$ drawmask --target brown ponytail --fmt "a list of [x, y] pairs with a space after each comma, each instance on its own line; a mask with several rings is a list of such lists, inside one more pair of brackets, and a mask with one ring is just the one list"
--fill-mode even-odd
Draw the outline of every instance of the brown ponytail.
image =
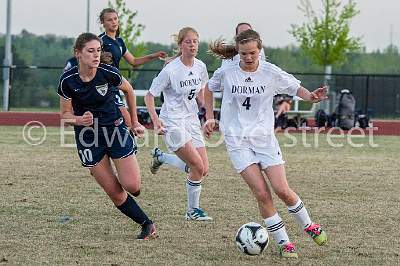
[[235, 41], [236, 45], [229, 45], [225, 43], [222, 39], [217, 40], [211, 44], [209, 45], [209, 49], [210, 53], [219, 58], [224, 59], [230, 59], [234, 57], [234, 56], [238, 54], [238, 48], [239, 44], [243, 44], [252, 41], [256, 41], [258, 49], [262, 49], [262, 42], [260, 38], [260, 35], [255, 31], [250, 29], [245, 31], [244, 31], [239, 34], [235, 37]]
[[209, 45], [209, 52], [215, 56], [216, 57], [222, 59], [230, 59], [234, 57], [234, 56], [238, 54], [238, 51], [236, 50], [236, 46], [232, 45], [228, 45], [223, 39], [218, 39]]
[[109, 52], [102, 52], [100, 56], [100, 62], [105, 64], [112, 65], [113, 63], [112, 58], [112, 54]]

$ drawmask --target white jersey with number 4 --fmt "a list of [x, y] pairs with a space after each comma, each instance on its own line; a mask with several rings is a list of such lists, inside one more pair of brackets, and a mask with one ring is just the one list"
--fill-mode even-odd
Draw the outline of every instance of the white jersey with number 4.
[[155, 97], [159, 96], [162, 91], [164, 95], [164, 102], [161, 109], [160, 117], [167, 118], [183, 118], [195, 115], [197, 116], [198, 110], [197, 102], [195, 98], [208, 81], [208, 74], [205, 63], [195, 58], [193, 66], [189, 67], [184, 65], [179, 57], [167, 64], [153, 81], [149, 91]]
[[301, 83], [292, 75], [285, 72], [278, 67], [270, 63], [260, 60], [258, 68], [255, 72], [247, 72], [241, 69], [239, 63], [222, 67], [215, 71], [208, 84], [210, 91], [223, 91], [220, 127], [225, 136], [239, 136], [243, 137], [250, 136], [263, 136], [273, 134], [274, 130], [274, 122], [273, 99], [274, 95], [279, 94], [283, 94], [296, 95]]

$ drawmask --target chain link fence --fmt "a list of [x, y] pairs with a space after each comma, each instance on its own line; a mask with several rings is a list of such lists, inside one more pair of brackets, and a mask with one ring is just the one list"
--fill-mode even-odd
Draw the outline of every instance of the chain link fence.
[[[331, 110], [334, 110], [335, 104], [335, 95], [339, 94], [342, 89], [349, 89], [355, 97], [356, 101], [356, 111], [367, 114], [372, 118], [385, 118], [396, 119], [400, 118], [400, 75], [384, 75], [364, 74], [360, 75], [344, 74], [332, 74], [329, 84], [330, 92], [331, 96], [330, 101]], [[63, 67], [29, 66], [14, 66], [11, 68], [10, 91], [9, 104], [10, 110], [56, 111], [59, 107], [59, 98], [56, 92], [59, 78], [62, 72]], [[121, 72], [123, 76], [129, 80], [136, 90], [145, 90], [149, 89], [152, 81], [159, 71], [159, 69], [146, 69], [122, 69]], [[297, 78], [302, 81], [302, 85], [311, 90], [315, 89], [323, 84], [324, 74], [316, 73], [291, 73]], [[138, 105], [143, 105], [143, 99], [139, 98]], [[3, 91], [3, 79], [1, 75], [1, 88]], [[2, 103], [3, 92], [1, 92], [0, 97]], [[210, 71], [210, 77], [213, 71]]]

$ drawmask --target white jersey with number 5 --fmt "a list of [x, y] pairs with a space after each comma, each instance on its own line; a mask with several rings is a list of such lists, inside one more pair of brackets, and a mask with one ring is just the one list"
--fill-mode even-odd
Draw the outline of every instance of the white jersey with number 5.
[[243, 137], [248, 136], [263, 136], [273, 134], [274, 130], [273, 96], [277, 94], [283, 94], [296, 95], [297, 91], [300, 86], [300, 81], [290, 74], [286, 73], [278, 67], [270, 63], [260, 60], [258, 68], [255, 72], [246, 72], [240, 68], [239, 63], [222, 67], [215, 71], [208, 84], [210, 91], [223, 91], [223, 96], [221, 110], [221, 116], [220, 127], [225, 136], [239, 136]]
[[154, 96], [158, 97], [162, 91], [164, 95], [164, 102], [161, 109], [160, 117], [171, 118], [183, 118], [195, 115], [197, 116], [198, 110], [197, 102], [195, 98], [208, 81], [208, 74], [205, 63], [195, 58], [193, 66], [189, 67], [184, 65], [179, 57], [167, 64], [153, 81], [149, 91]]

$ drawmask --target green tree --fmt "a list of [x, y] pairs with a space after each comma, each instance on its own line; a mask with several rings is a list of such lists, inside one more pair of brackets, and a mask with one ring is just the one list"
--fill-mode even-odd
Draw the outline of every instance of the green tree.
[[321, 66], [336, 65], [342, 65], [346, 60], [346, 54], [360, 49], [361, 45], [360, 38], [349, 36], [351, 19], [360, 12], [356, 9], [356, 4], [353, 0], [349, 0], [347, 4], [343, 6], [342, 10], [339, 10], [341, 4], [341, 0], [321, 0], [324, 8], [321, 17], [314, 11], [309, 0], [301, 0], [301, 4], [299, 7], [304, 13], [308, 21], [299, 26], [292, 24], [292, 28], [290, 32], [300, 44], [300, 48], [314, 61]]
[[[299, 8], [309, 20], [301, 25], [296, 25], [292, 24], [292, 29], [289, 31], [300, 44], [300, 46], [306, 55], [310, 56], [313, 61], [325, 68], [325, 84], [328, 84], [330, 77], [332, 65], [341, 65], [346, 61], [346, 57], [348, 53], [358, 50], [361, 46], [361, 42], [360, 38], [349, 36], [351, 19], [360, 13], [356, 8], [356, 4], [353, 0], [349, 0], [340, 11], [341, 4], [341, 0], [321, 0], [324, 8], [319, 16], [313, 9], [309, 0], [301, 0]], [[326, 111], [329, 107], [323, 106]]]

